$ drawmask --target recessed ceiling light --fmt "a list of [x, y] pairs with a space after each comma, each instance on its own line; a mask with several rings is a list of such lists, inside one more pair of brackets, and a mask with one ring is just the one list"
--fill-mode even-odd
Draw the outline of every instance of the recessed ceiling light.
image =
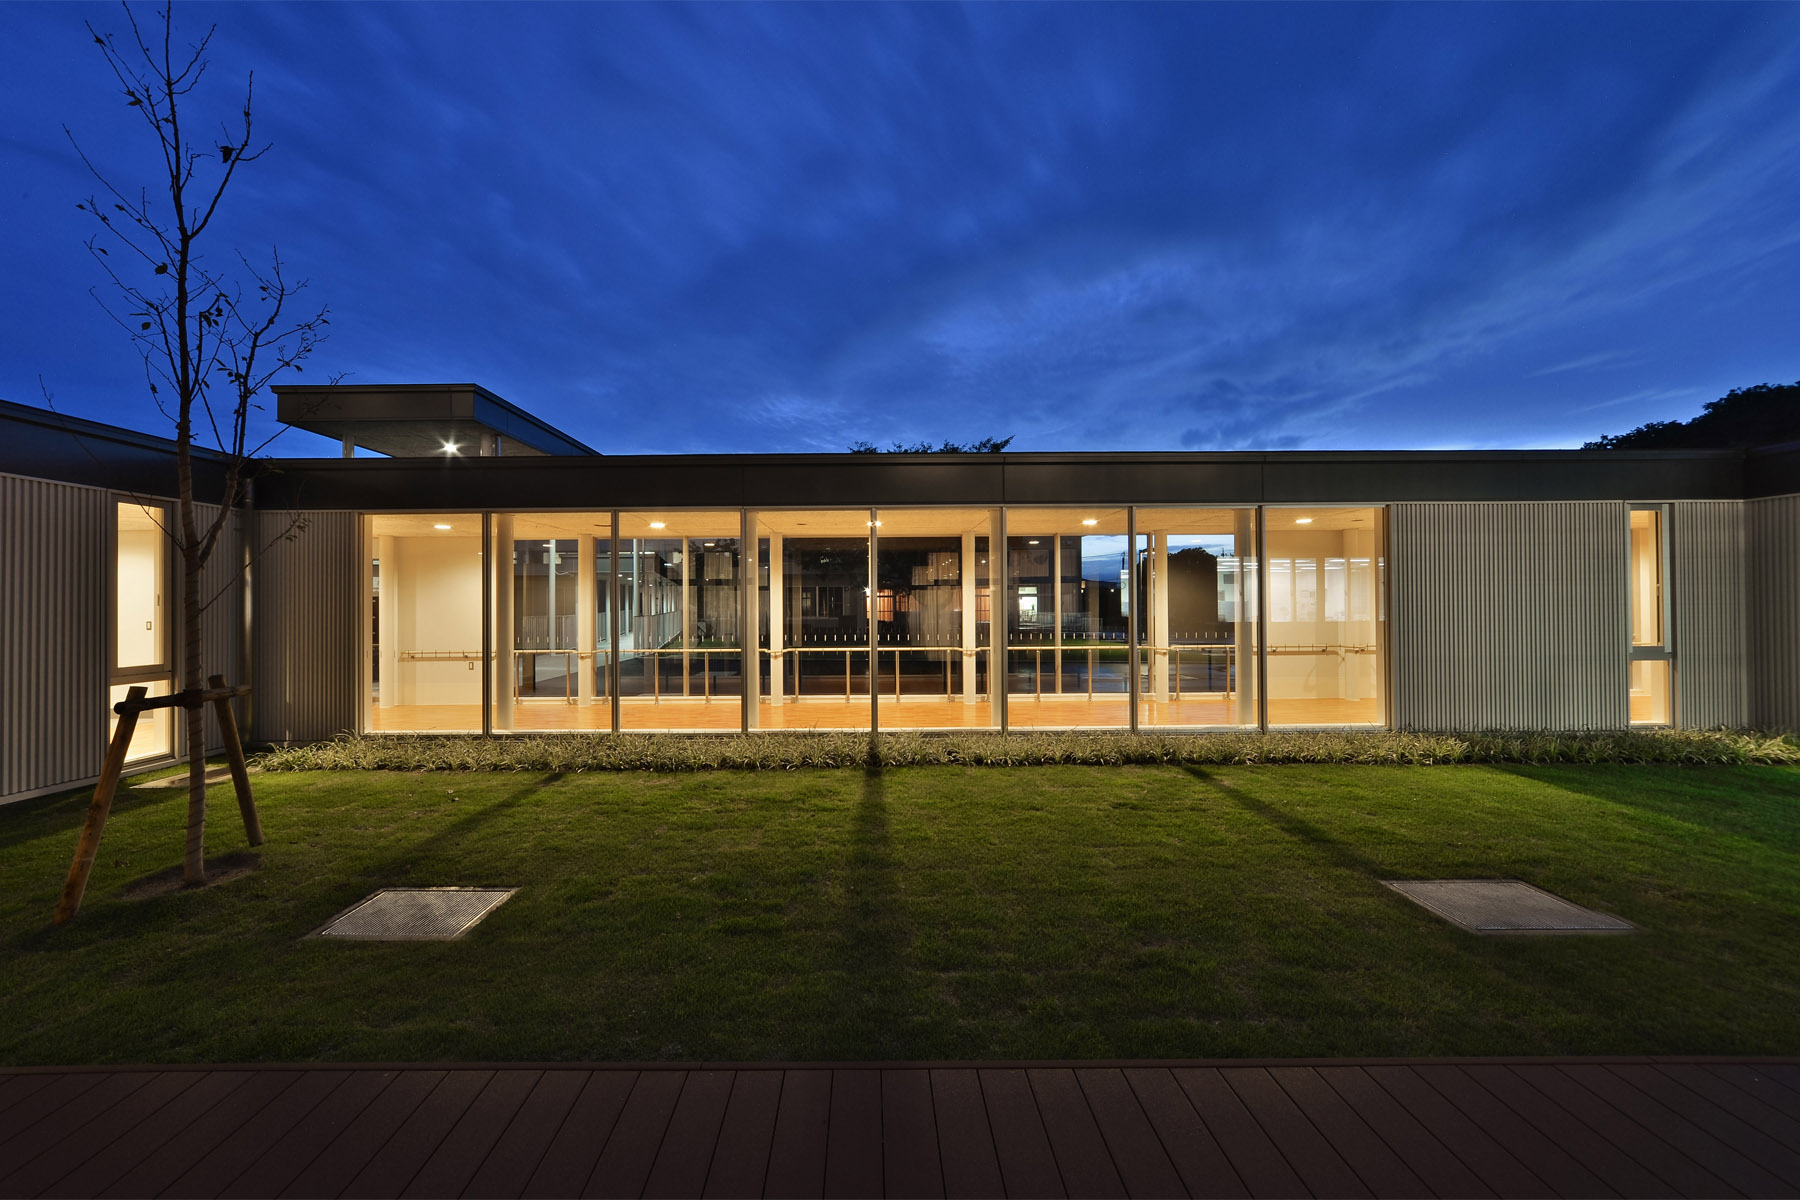
[[1096, 518], [1084, 518], [1081, 523], [1085, 526], [1095, 526], [1099, 523]]
[[1037, 539], [1028, 539], [1028, 545], [1039, 545], [1039, 540]]
[[648, 524], [651, 529], [662, 529], [666, 528], [666, 523], [659, 521], [653, 521]]
[[1297, 518], [1295, 523], [1299, 525], [1304, 525], [1313, 523], [1314, 518], [1308, 517], [1301, 518]]
[[432, 527], [437, 530], [448, 531], [453, 527], [450, 524], [438, 523]]

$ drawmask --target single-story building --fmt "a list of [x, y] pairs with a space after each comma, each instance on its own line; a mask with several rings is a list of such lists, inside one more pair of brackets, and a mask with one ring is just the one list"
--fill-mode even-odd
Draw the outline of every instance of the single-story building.
[[[1800, 728], [1800, 444], [1749, 450], [679, 455], [603, 456], [476, 385], [277, 388], [281, 420], [343, 441], [342, 458], [265, 460], [207, 572], [206, 668], [254, 686], [239, 722], [253, 741], [291, 743], [338, 733], [831, 729], [1127, 729], [1192, 732], [1293, 728], [1598, 730], [1641, 726]], [[131, 684], [176, 688], [178, 558], [164, 532], [176, 488], [171, 441], [0, 401], [0, 801], [81, 785], [99, 771], [114, 703]], [[177, 757], [181, 710], [162, 710], [139, 726], [131, 761], [145, 765]], [[197, 455], [200, 494], [219, 496], [222, 460]]]

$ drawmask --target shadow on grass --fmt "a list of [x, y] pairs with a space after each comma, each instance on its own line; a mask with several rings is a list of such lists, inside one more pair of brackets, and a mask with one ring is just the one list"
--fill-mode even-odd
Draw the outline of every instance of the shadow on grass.
[[[476, 806], [471, 811], [416, 842], [411, 843], [380, 861], [357, 871], [359, 880], [374, 880], [382, 884], [399, 883], [404, 875], [418, 864], [454, 854], [453, 848], [524, 803], [537, 793], [561, 781], [565, 776], [563, 772], [552, 772], [536, 779], [508, 795], [487, 804]], [[471, 878], [456, 880], [456, 886], [490, 885], [502, 881]], [[476, 861], [470, 868], [477, 874], [494, 869], [487, 864]]]
[[865, 766], [860, 794], [852, 820], [849, 851], [843, 875], [843, 895], [839, 925], [827, 967], [841, 986], [835, 1009], [839, 1015], [840, 1051], [855, 1057], [882, 1057], [882, 1052], [907, 1043], [904, 1025], [919, 1011], [916, 985], [910, 983], [907, 962], [911, 943], [898, 884], [898, 865], [892, 851], [885, 783], [880, 766]]
[[1743, 838], [1771, 849], [1789, 852], [1800, 851], [1800, 770], [1778, 766], [1493, 764], [1488, 769], [1542, 787], [1551, 787], [1637, 812], [1683, 822], [1712, 835]]
[[1352, 871], [1378, 883], [1382, 876], [1377, 866], [1346, 843], [1331, 836], [1317, 826], [1297, 815], [1283, 810], [1219, 779], [1202, 766], [1189, 765], [1182, 768], [1191, 776], [1210, 787], [1246, 811], [1278, 829], [1342, 869]]

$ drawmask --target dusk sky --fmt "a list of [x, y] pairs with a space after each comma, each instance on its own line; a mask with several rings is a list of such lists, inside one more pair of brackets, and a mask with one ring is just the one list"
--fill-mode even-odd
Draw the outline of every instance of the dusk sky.
[[[1800, 379], [1800, 5], [1041, 6], [296, 4], [178, 5], [177, 32], [191, 41], [216, 22], [211, 73], [187, 110], [199, 130], [236, 111], [254, 69], [256, 124], [274, 148], [235, 183], [208, 250], [214, 264], [273, 245], [332, 314], [332, 335], [296, 382], [478, 382], [606, 453], [842, 451], [854, 440], [1014, 438], [1014, 450], [1568, 446], [1655, 419], [1685, 418], [1732, 387]], [[39, 376], [64, 412], [164, 434], [132, 348], [88, 293], [103, 282], [77, 204], [93, 190], [61, 126], [121, 183], [155, 184], [147, 136], [82, 25], [127, 33], [117, 6], [0, 4], [0, 398], [40, 405]], [[336, 453], [324, 440], [293, 432], [275, 453]]]

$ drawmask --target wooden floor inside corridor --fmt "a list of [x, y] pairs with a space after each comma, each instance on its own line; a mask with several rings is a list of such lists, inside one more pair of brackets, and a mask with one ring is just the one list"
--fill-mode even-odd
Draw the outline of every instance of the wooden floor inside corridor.
[[1800, 1061], [1612, 1059], [780, 1066], [244, 1066], [0, 1071], [0, 1196], [746, 1196], [1251, 1196], [1790, 1196], [1800, 1193]]

